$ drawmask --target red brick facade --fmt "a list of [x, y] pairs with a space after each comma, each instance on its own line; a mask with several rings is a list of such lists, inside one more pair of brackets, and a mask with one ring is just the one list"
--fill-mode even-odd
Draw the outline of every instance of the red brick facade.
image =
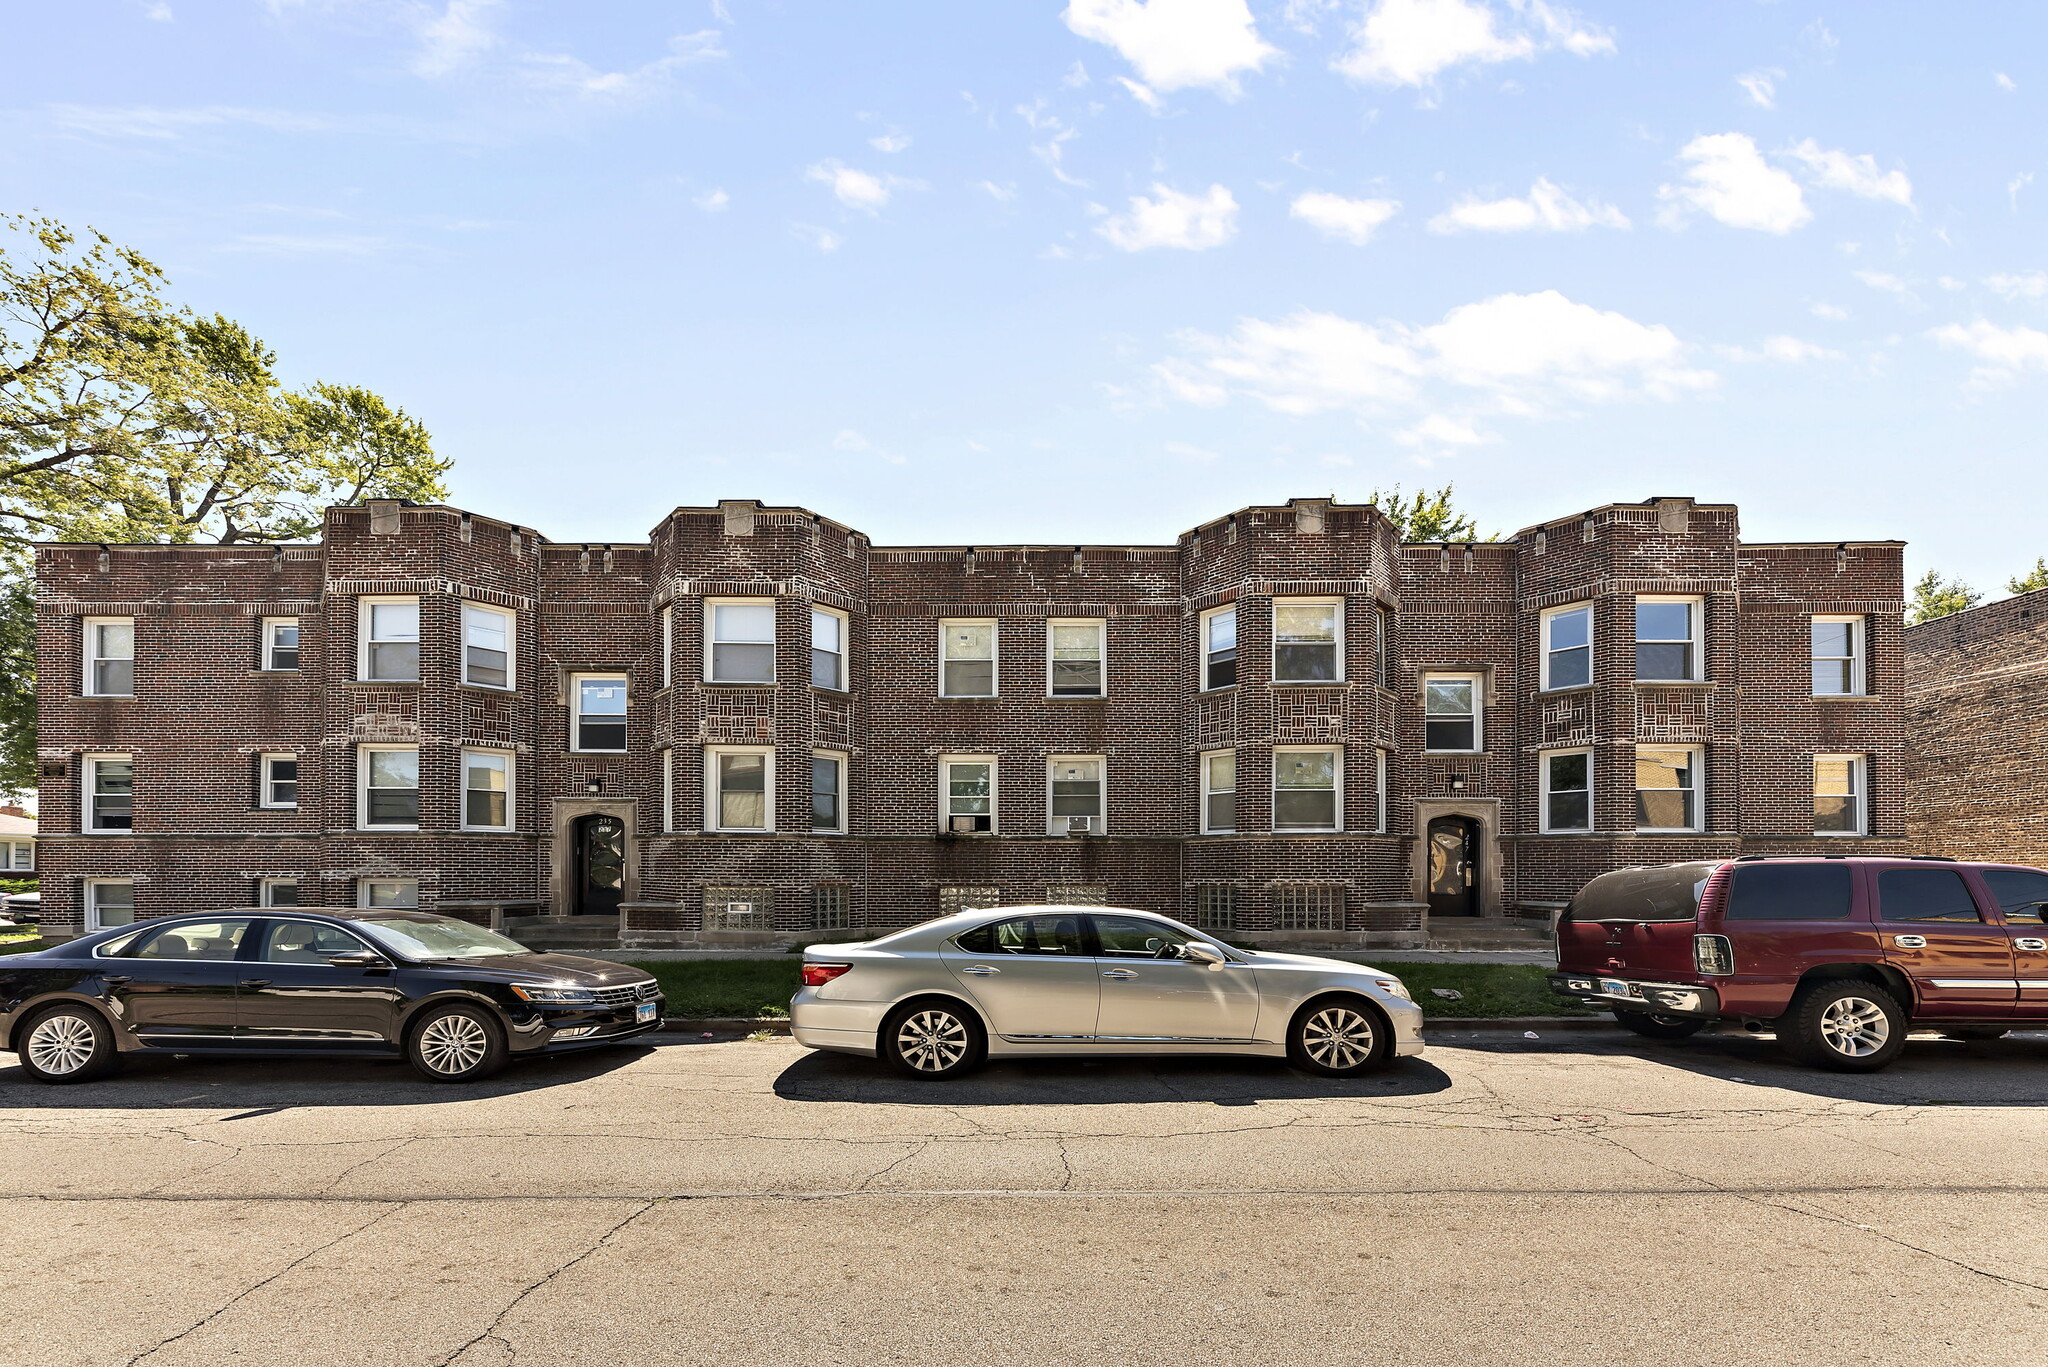
[[[1478, 545], [1400, 545], [1377, 509], [1309, 500], [1239, 511], [1163, 546], [885, 548], [810, 512], [740, 503], [675, 511], [644, 544], [567, 545], [455, 508], [377, 504], [331, 510], [322, 543], [306, 547], [50, 545], [40, 554], [43, 921], [58, 935], [85, 924], [85, 882], [118, 879], [141, 915], [251, 903], [261, 879], [296, 879], [302, 905], [354, 904], [365, 879], [417, 879], [420, 904], [470, 914], [578, 911], [573, 822], [596, 813], [625, 822], [622, 939], [641, 946], [698, 941], [707, 888], [768, 889], [763, 928], [801, 938], [821, 903], [852, 928], [910, 923], [938, 912], [942, 889], [991, 889], [1006, 903], [1095, 896], [1193, 919], [1229, 888], [1236, 928], [1256, 938], [1401, 943], [1420, 936], [1426, 907], [1422, 832], [1433, 815], [1474, 821], [1477, 911], [1541, 916], [1592, 874], [1627, 864], [1846, 845], [1814, 836], [1814, 754], [1863, 756], [1862, 853], [1903, 848], [1900, 545], [1741, 545], [1735, 508], [1667, 499], [1602, 508]], [[774, 684], [706, 682], [706, 601], [735, 598], [775, 604]], [[773, 834], [707, 832], [707, 746], [773, 750]], [[1694, 833], [1638, 834], [1634, 776], [1637, 745], [1696, 746], [1704, 798]], [[1275, 602], [1291, 599], [1340, 604], [1340, 677], [1311, 685], [1273, 682]], [[1341, 831], [1274, 832], [1275, 747], [1338, 754]], [[1697, 681], [1637, 683], [1634, 600], [1653, 593], [1695, 601]], [[418, 831], [359, 830], [362, 746], [418, 747]], [[418, 682], [362, 683], [361, 599], [417, 600]], [[1478, 679], [1483, 700], [1477, 753], [1425, 752], [1421, 681], [1444, 671]], [[571, 750], [573, 675], [597, 672], [630, 679], [625, 753]], [[1104, 696], [1048, 696], [1048, 619], [1104, 623]], [[993, 834], [945, 833], [939, 768], [945, 754], [995, 757]], [[941, 623], [995, 622], [995, 697], [940, 697]], [[1099, 758], [1106, 790], [1100, 832], [1048, 835], [1051, 757]], [[1559, 748], [1591, 752], [1590, 833], [1544, 833], [1539, 763]], [[1808, 621], [1817, 614], [1860, 618], [1862, 693], [1814, 697]], [[515, 614], [512, 687], [462, 682], [464, 602]], [[462, 830], [464, 750], [510, 754], [512, 830]], [[1591, 682], [1545, 690], [1543, 612], [1592, 605]], [[86, 695], [88, 619], [133, 620], [133, 696]], [[86, 834], [86, 772], [92, 755], [133, 757], [132, 828]], [[846, 834], [812, 835], [812, 752], [846, 755]], [[1235, 833], [1200, 834], [1202, 754], [1235, 752]], [[811, 684], [812, 606], [846, 615], [846, 689]], [[1236, 608], [1237, 682], [1203, 688], [1204, 613]], [[258, 807], [259, 755], [299, 756], [297, 808]], [[298, 619], [298, 668], [261, 669], [264, 619]], [[1330, 919], [1281, 935], [1281, 909], [1314, 904]]]

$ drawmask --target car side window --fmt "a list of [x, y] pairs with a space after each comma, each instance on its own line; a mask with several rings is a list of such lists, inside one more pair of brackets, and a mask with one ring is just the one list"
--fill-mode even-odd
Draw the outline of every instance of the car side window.
[[1966, 883], [1957, 871], [1942, 869], [1894, 869], [1883, 870], [1879, 875], [1879, 917], [1886, 921], [1955, 922], [1979, 923], [1982, 919]]
[[129, 957], [141, 959], [170, 959], [208, 961], [226, 961], [234, 959], [249, 926], [246, 918], [205, 923], [187, 923], [163, 929], [141, 942]]
[[2007, 922], [2017, 924], [2041, 924], [2044, 920], [2044, 905], [2048, 905], [2048, 873], [2030, 870], [2010, 869], [1980, 869], [1980, 875], [2001, 908]]
[[259, 961], [277, 963], [325, 964], [332, 956], [368, 949], [365, 944], [354, 936], [335, 927], [320, 923], [297, 921], [272, 921], [265, 932], [263, 942], [256, 957]]
[[1078, 917], [1070, 914], [1013, 918], [963, 934], [955, 940], [959, 947], [972, 954], [1085, 957], [1085, 949]]
[[1841, 863], [1761, 863], [1735, 868], [1724, 920], [1847, 920], [1852, 907], [1850, 870]]
[[1180, 957], [1180, 947], [1191, 938], [1159, 923], [1132, 917], [1093, 916], [1102, 958], [1176, 959]]

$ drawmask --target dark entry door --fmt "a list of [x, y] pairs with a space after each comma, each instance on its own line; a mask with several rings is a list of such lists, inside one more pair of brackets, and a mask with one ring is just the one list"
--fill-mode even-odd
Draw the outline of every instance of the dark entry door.
[[1431, 916], [1472, 916], [1478, 914], [1478, 854], [1477, 823], [1468, 818], [1445, 816], [1432, 819], [1428, 826], [1428, 899]]
[[623, 893], [625, 856], [625, 828], [621, 818], [605, 815], [582, 817], [576, 824], [577, 880], [576, 915], [618, 916]]

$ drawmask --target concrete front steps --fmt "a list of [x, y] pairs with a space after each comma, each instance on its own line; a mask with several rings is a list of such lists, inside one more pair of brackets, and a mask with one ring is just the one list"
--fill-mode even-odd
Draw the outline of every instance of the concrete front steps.
[[548, 952], [576, 952], [613, 949], [618, 946], [621, 920], [616, 916], [529, 916], [505, 918], [501, 925], [506, 935], [533, 950]]
[[1430, 949], [1450, 951], [1467, 950], [1548, 952], [1553, 946], [1553, 937], [1544, 922], [1515, 918], [1462, 917], [1432, 917], [1428, 924]]

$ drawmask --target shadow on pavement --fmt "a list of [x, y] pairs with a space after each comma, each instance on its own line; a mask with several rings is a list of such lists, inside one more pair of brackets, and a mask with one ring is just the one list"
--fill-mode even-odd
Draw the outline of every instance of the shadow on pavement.
[[1449, 1089], [1451, 1080], [1431, 1063], [1413, 1058], [1398, 1060], [1382, 1072], [1355, 1079], [1322, 1078], [1299, 1072], [1278, 1060], [1239, 1057], [1086, 1059], [1082, 1058], [1005, 1059], [958, 1080], [933, 1082], [902, 1077], [877, 1060], [816, 1051], [788, 1067], [775, 1080], [774, 1093], [785, 1100], [943, 1106], [1086, 1105], [1206, 1102], [1221, 1106], [1255, 1106], [1259, 1101], [1420, 1096]]

